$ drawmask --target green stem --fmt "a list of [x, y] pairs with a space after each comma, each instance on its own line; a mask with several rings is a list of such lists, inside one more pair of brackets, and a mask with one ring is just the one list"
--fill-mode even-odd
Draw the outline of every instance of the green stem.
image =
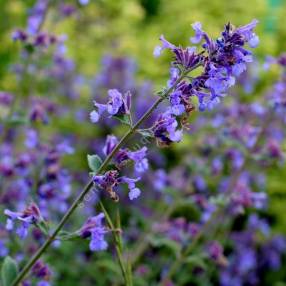
[[[118, 259], [122, 274], [126, 285], [129, 286], [130, 286], [126, 268], [125, 265], [122, 253], [122, 247], [120, 235], [117, 232], [113, 231], [112, 233], [114, 238], [115, 246]], [[115, 229], [114, 225], [109, 215], [102, 202], [101, 201], [99, 202], [103, 212], [104, 212], [106, 220], [108, 224], [111, 229]]]
[[[28, 262], [21, 271], [13, 282], [11, 286], [17, 286], [24, 278], [32, 267], [36, 262], [43, 254], [46, 250], [49, 247], [70, 217], [72, 215], [84, 198], [92, 188], [94, 184], [92, 178], [74, 201], [71, 206], [65, 214], [51, 235]], [[136, 131], [141, 124], [148, 118], [161, 102], [168, 97], [168, 96], [179, 83], [190, 71], [190, 70], [182, 73], [181, 75], [170, 88], [165, 91], [165, 92], [146, 112], [128, 132], [124, 135], [116, 146], [112, 151], [106, 158], [96, 173], [99, 174], [103, 172], [119, 149], [121, 148]]]

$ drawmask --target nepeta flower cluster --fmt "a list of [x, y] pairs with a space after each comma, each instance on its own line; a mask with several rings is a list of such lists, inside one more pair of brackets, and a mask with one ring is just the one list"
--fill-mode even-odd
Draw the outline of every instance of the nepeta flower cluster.
[[106, 250], [108, 246], [107, 242], [105, 241], [104, 237], [108, 230], [107, 228], [103, 226], [102, 220], [104, 219], [104, 215], [105, 214], [101, 213], [96, 216], [92, 217], [88, 219], [79, 231], [77, 231], [78, 235], [85, 239], [90, 237], [90, 242], [89, 246], [91, 251], [99, 251]]
[[[169, 42], [162, 36], [160, 38], [163, 46], [157, 46], [154, 51], [154, 56], [159, 56], [164, 49], [168, 49], [172, 51], [175, 59], [172, 64], [171, 73], [171, 77], [169, 81], [169, 86], [175, 83], [183, 73], [187, 73], [200, 66], [204, 69], [199, 76], [191, 77], [189, 81], [184, 80], [180, 81], [172, 92], [169, 97], [170, 106], [164, 114], [160, 115], [153, 128], [154, 136], [158, 139], [159, 145], [168, 145], [172, 142], [177, 142], [181, 140], [182, 136], [182, 130], [176, 128], [179, 126], [186, 127], [185, 121], [185, 117], [195, 109], [193, 96], [197, 97], [199, 110], [211, 109], [220, 102], [220, 99], [226, 95], [228, 91], [235, 83], [235, 78], [239, 76], [242, 72], [246, 70], [246, 64], [252, 61], [252, 53], [244, 47], [247, 43], [252, 49], [258, 45], [258, 38], [253, 31], [258, 21], [254, 20], [249, 24], [235, 29], [231, 24], [227, 24], [220, 37], [216, 40], [211, 39], [206, 32], [201, 29], [201, 23], [192, 24], [195, 31], [195, 37], [191, 38], [192, 42], [197, 44], [203, 41], [202, 50], [197, 52], [195, 47], [190, 47], [184, 48], [175, 46]], [[180, 120], [178, 124], [177, 120], [178, 116]]]
[[38, 206], [33, 203], [27, 207], [24, 211], [20, 212], [13, 212], [7, 209], [4, 212], [5, 215], [8, 216], [6, 227], [7, 230], [13, 230], [15, 222], [18, 220], [21, 224], [20, 227], [18, 227], [16, 231], [20, 238], [22, 238], [22, 239], [26, 237], [28, 233], [28, 228], [32, 225], [36, 225], [40, 223], [43, 219], [39, 209]]
[[98, 122], [99, 119], [102, 114], [106, 111], [112, 116], [119, 116], [128, 115], [130, 114], [131, 102], [131, 96], [130, 92], [125, 93], [127, 94], [122, 95], [118, 90], [114, 89], [108, 91], [108, 93], [109, 99], [107, 104], [99, 104], [95, 100], [94, 105], [97, 109], [91, 112], [90, 117], [91, 121], [94, 123]]

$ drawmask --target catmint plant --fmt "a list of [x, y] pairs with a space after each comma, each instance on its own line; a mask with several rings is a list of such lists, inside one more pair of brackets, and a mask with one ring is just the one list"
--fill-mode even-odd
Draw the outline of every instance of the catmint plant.
[[[285, 54], [277, 58], [268, 57], [263, 69], [270, 69], [274, 65], [280, 72], [280, 78], [260, 99], [245, 103], [240, 99], [237, 85], [252, 91], [259, 79], [250, 74], [256, 69], [263, 73], [259, 63], [254, 62], [252, 51], [260, 43], [255, 31], [257, 19], [239, 28], [227, 23], [218, 38], [211, 37], [198, 21], [192, 25], [194, 32], [190, 32], [190, 46], [184, 47], [170, 42], [162, 35], [153, 52], [155, 59], [168, 52], [173, 58], [170, 64], [170, 75], [164, 88], [151, 96], [152, 83], [147, 81], [140, 83], [135, 81], [136, 64], [131, 58], [107, 55], [103, 56], [101, 72], [92, 77], [81, 75], [75, 62], [67, 56], [69, 37], [48, 32], [45, 25], [51, 8], [59, 21], [71, 18], [80, 19], [82, 7], [90, 1], [78, 1], [78, 5], [46, 0], [38, 0], [29, 12], [26, 28], [13, 30], [12, 40], [21, 47], [19, 62], [12, 67], [20, 87], [19, 92], [0, 92], [0, 108], [4, 110], [1, 116], [0, 181], [3, 190], [0, 197], [5, 222], [0, 227], [0, 257], [5, 257], [2, 269], [4, 285], [28, 285], [47, 286], [60, 279], [51, 256], [60, 254], [69, 258], [72, 267], [81, 267], [83, 272], [80, 283], [95, 284], [85, 276], [83, 263], [88, 263], [96, 274], [100, 273], [105, 284], [144, 285], [196, 285], [217, 283], [221, 285], [259, 285], [265, 269], [277, 270], [281, 267], [285, 248], [285, 238], [271, 232], [271, 220], [265, 216], [269, 203], [266, 179], [267, 170], [284, 163], [283, 143], [285, 138]], [[88, 157], [84, 168], [74, 159], [75, 152]], [[85, 86], [90, 86], [90, 98], [85, 101], [81, 94], [86, 92]], [[64, 126], [70, 117], [73, 127]], [[110, 278], [102, 269], [113, 272]], [[61, 132], [53, 134], [53, 129], [58, 127]], [[53, 86], [43, 92], [42, 86]], [[32, 77], [34, 85], [26, 85]]]

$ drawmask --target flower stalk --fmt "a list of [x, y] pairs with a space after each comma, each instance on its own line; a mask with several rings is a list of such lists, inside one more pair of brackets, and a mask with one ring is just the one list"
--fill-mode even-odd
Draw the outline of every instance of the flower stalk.
[[[11, 286], [17, 286], [25, 277], [33, 266], [38, 260], [45, 252], [51, 244], [56, 238], [58, 234], [62, 229], [70, 217], [75, 211], [86, 195], [87, 195], [94, 185], [92, 178], [86, 185], [82, 191], [74, 201], [70, 207], [52, 233], [45, 242], [38, 250], [30, 260], [24, 267], [13, 282]], [[166, 90], [153, 104], [146, 112], [126, 133], [112, 151], [106, 158], [99, 168], [96, 174], [99, 174], [103, 172], [119, 149], [125, 144], [128, 140], [137, 130], [143, 122], [147, 119], [163, 100], [167, 98], [170, 94], [185, 77], [191, 70], [185, 70], [181, 74], [171, 87]]]

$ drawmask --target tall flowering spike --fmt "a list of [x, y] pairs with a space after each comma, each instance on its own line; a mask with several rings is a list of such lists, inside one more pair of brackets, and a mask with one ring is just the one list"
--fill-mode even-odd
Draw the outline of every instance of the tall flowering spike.
[[109, 91], [108, 89], [108, 100], [107, 104], [100, 104], [95, 101], [94, 102], [94, 106], [97, 108], [91, 112], [90, 115], [90, 119], [92, 123], [96, 123], [100, 119], [101, 115], [105, 112], [109, 113], [112, 116], [117, 116], [128, 115], [130, 114], [131, 104], [131, 94], [128, 90], [123, 96], [118, 90], [114, 89], [110, 89]]
[[105, 234], [110, 231], [103, 225], [104, 214], [102, 213], [101, 213], [96, 216], [88, 218], [88, 219], [82, 227], [77, 233], [80, 237], [85, 238], [90, 238], [90, 242], [89, 247], [91, 251], [102, 251], [107, 249], [108, 245], [105, 239]]
[[43, 219], [39, 209], [37, 205], [33, 203], [31, 203], [24, 211], [20, 212], [13, 212], [7, 209], [4, 212], [5, 215], [8, 216], [6, 227], [7, 230], [13, 230], [15, 222], [17, 220], [21, 222], [20, 228], [19, 226], [16, 231], [20, 238], [24, 238], [27, 236], [28, 232], [28, 228], [32, 225], [36, 225], [42, 221], [43, 221]]

